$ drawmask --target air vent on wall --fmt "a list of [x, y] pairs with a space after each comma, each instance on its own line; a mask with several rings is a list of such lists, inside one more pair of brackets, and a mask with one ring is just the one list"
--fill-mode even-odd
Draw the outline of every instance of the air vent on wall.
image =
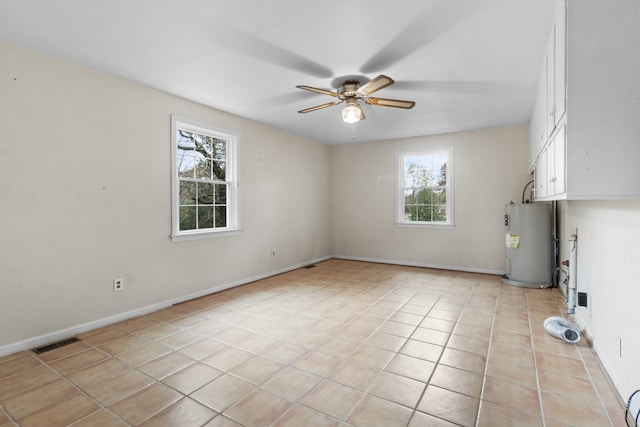
[[80, 341], [80, 339], [76, 337], [72, 337], [64, 340], [46, 345], [38, 348], [32, 349], [33, 352], [37, 354], [41, 354], [46, 352], [60, 348]]

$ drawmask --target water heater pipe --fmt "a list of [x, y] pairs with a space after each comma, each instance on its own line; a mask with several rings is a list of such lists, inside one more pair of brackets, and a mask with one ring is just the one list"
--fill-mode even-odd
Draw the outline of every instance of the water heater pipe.
[[577, 234], [572, 234], [569, 239], [570, 245], [569, 269], [568, 298], [567, 302], [568, 308], [568, 314], [575, 314], [577, 287], [576, 274], [577, 252]]

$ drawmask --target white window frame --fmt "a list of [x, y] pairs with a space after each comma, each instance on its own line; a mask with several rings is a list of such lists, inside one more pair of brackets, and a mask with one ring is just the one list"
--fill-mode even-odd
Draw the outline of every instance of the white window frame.
[[[240, 196], [239, 173], [239, 157], [240, 137], [238, 133], [215, 126], [171, 115], [171, 177], [172, 189], [171, 193], [172, 207], [172, 229], [171, 238], [172, 242], [231, 236], [240, 234], [241, 230], [240, 223]], [[226, 166], [225, 181], [227, 185], [226, 204], [227, 208], [226, 213], [227, 226], [223, 227], [189, 230], [179, 230], [179, 214], [180, 178], [178, 174], [177, 156], [178, 140], [178, 130], [183, 130], [226, 140]]]
[[[431, 148], [426, 150], [397, 152], [396, 195], [396, 213], [395, 224], [399, 227], [422, 228], [454, 228], [454, 169], [454, 150], [452, 146], [449, 147]], [[446, 154], [446, 202], [447, 222], [420, 221], [407, 221], [405, 218], [405, 158], [415, 156], [430, 156], [440, 154]]]

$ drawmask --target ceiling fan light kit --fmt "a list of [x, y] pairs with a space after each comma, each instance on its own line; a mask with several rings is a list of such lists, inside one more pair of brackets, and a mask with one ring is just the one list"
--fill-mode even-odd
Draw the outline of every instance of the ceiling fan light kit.
[[347, 105], [342, 111], [342, 118], [345, 123], [353, 124], [365, 118], [364, 113], [361, 106], [360, 106], [355, 98], [350, 98], [352, 99], [347, 99]]
[[360, 87], [359, 81], [350, 80], [346, 81], [336, 92], [304, 85], [298, 85], [297, 88], [335, 97], [339, 99], [335, 101], [297, 111], [300, 113], [306, 113], [336, 105], [346, 101], [347, 105], [342, 111], [342, 118], [344, 122], [352, 124], [365, 119], [364, 111], [358, 101], [361, 100], [370, 105], [410, 109], [415, 106], [415, 101], [389, 99], [385, 98], [376, 98], [369, 96], [375, 92], [393, 84], [395, 81], [389, 77], [384, 75], [380, 75]]

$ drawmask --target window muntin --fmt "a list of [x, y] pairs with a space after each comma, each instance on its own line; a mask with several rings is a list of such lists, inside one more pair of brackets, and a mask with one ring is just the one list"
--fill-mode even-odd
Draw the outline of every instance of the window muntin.
[[236, 154], [238, 142], [238, 135], [173, 117], [172, 123], [173, 167], [173, 219], [173, 240], [208, 237], [226, 232], [238, 230], [238, 194]]
[[396, 222], [401, 225], [453, 225], [452, 202], [453, 198], [452, 189], [452, 148], [435, 151], [410, 153], [399, 153], [398, 158], [398, 177], [399, 183]]

